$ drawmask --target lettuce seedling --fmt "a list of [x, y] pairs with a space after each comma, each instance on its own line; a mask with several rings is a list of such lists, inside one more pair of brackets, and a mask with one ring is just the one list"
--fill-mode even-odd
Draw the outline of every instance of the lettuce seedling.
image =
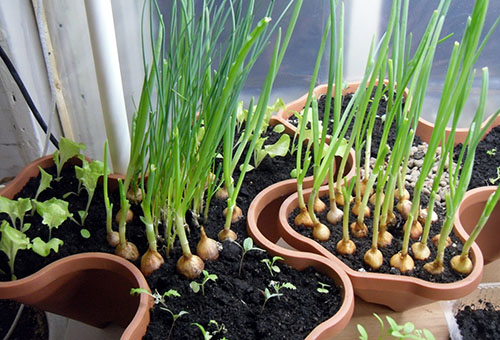
[[100, 161], [96, 160], [89, 163], [84, 158], [82, 161], [82, 167], [75, 166], [75, 170], [76, 176], [80, 182], [85, 188], [88, 194], [88, 199], [86, 207], [84, 211], [78, 211], [81, 219], [81, 225], [84, 226], [85, 219], [88, 215], [88, 211], [96, 188], [99, 177], [104, 174], [104, 164]]
[[154, 300], [155, 305], [160, 304], [160, 309], [161, 309], [170, 313], [172, 317], [172, 324], [168, 335], [167, 340], [171, 338], [173, 328], [177, 319], [183, 315], [188, 314], [188, 312], [184, 311], [180, 311], [177, 315], [173, 312], [167, 307], [165, 298], [170, 297], [180, 297], [181, 295], [175, 290], [171, 289], [166, 292], [162, 295], [156, 289], [154, 294], [150, 293], [147, 289], [141, 288], [133, 288], [130, 293], [131, 295], [138, 294], [146, 294], [152, 297]]
[[209, 274], [208, 271], [204, 270], [202, 272], [204, 277], [201, 283], [199, 283], [195, 281], [190, 282], [190, 286], [194, 293], [198, 293], [201, 287], [202, 295], [205, 295], [204, 285], [210, 280], [215, 282], [218, 278], [216, 274]]
[[280, 273], [280, 268], [274, 263], [279, 260], [283, 260], [285, 259], [280, 256], [275, 256], [271, 259], [264, 259], [260, 261], [263, 263], [265, 263], [272, 277], [274, 274], [275, 273]]
[[32, 242], [32, 250], [39, 255], [43, 257], [49, 256], [50, 250], [54, 250], [55, 253], [57, 253], [60, 245], [61, 247], [64, 243], [61, 239], [57, 238], [52, 238], [47, 242], [43, 241], [40, 237], [36, 237]]
[[55, 152], [53, 156], [54, 162], [56, 166], [57, 176], [55, 180], [58, 181], [61, 179], [60, 174], [65, 163], [74, 156], [79, 155], [81, 150], [85, 150], [85, 145], [81, 143], [77, 143], [70, 140], [62, 136], [59, 142], [59, 150]]
[[26, 212], [32, 209], [31, 202], [29, 198], [19, 198], [16, 200], [11, 200], [7, 198], [0, 196], [0, 213], [4, 213], [8, 214], [10, 218], [14, 228], [16, 228], [16, 223], [19, 218], [20, 224], [19, 231], [24, 232], [30, 228], [30, 224], [24, 225], [23, 220], [24, 220], [24, 216]]
[[33, 200], [33, 204], [34, 204], [39, 215], [43, 217], [42, 223], [49, 227], [49, 243], [52, 238], [51, 236], [53, 228], [57, 228], [68, 218], [72, 219], [73, 214], [69, 212], [68, 207], [68, 202], [55, 198], [50, 198], [52, 199], [42, 202]]
[[8, 222], [4, 220], [0, 227], [0, 231], [2, 235], [0, 242], [0, 251], [2, 251], [8, 256], [9, 260], [8, 261], [11, 273], [11, 279], [16, 281], [16, 277], [14, 271], [15, 258], [17, 254], [18, 250], [23, 250], [31, 248], [31, 244], [29, 238], [22, 232], [10, 226]]
[[38, 200], [38, 197], [40, 193], [41, 193], [48, 188], [50, 188], [50, 184], [53, 178], [53, 177], [42, 168], [39, 165], [38, 168], [40, 172], [41, 177], [39, 186], [35, 195], [35, 200]]
[[[289, 134], [282, 134], [277, 142], [273, 144], [269, 145], [264, 145], [265, 140], [266, 142], [267, 137], [263, 137], [259, 138], [256, 144], [254, 152], [254, 162], [255, 166], [248, 165], [248, 171], [252, 170], [254, 167], [258, 167], [267, 155], [271, 158], [278, 156], [283, 157], [287, 155], [289, 148], [291, 140]], [[277, 125], [276, 127], [282, 126], [284, 129], [283, 125]], [[279, 127], [277, 131], [281, 130]]]
[[316, 290], [320, 293], [325, 294], [329, 293], [329, 290], [326, 288], [329, 287], [331, 286], [325, 283], [321, 283], [323, 282], [318, 281], [318, 285], [319, 285]]
[[267, 286], [264, 291], [260, 290], [260, 291], [264, 296], [264, 302], [261, 308], [261, 312], [263, 311], [268, 300], [274, 297], [279, 297], [283, 295], [284, 294], [279, 291], [283, 288], [288, 288], [286, 289], [296, 290], [296, 286], [291, 283], [287, 282], [282, 283], [275, 281], [270, 281], [269, 286], [273, 288], [275, 292], [271, 292]]

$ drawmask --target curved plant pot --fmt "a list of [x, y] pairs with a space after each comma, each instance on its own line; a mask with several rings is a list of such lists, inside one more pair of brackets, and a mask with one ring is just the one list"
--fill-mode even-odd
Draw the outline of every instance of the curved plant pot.
[[277, 183], [265, 189], [256, 196], [249, 207], [247, 219], [247, 229], [249, 234], [259, 246], [263, 247], [274, 256], [281, 256], [287, 264], [298, 270], [302, 270], [308, 267], [312, 266], [318, 271], [332, 278], [338, 285], [343, 287], [344, 299], [339, 311], [334, 315], [314, 328], [314, 329], [306, 338], [306, 340], [319, 339], [330, 339], [341, 331], [349, 322], [352, 316], [354, 308], [354, 296], [351, 283], [345, 273], [339, 268], [337, 264], [329, 261], [321, 256], [311, 253], [300, 252], [284, 248], [276, 245], [279, 236], [277, 232], [278, 216], [278, 211], [282, 201], [292, 192], [296, 191], [296, 180], [292, 179]]
[[[434, 124], [429, 122], [422, 118], [420, 118], [417, 127], [416, 133], [424, 142], [429, 143], [434, 128]], [[464, 143], [470, 128], [456, 128], [455, 134], [454, 145], [461, 144], [459, 143]], [[493, 122], [491, 126], [485, 131], [483, 138], [490, 132], [493, 127], [500, 125], [500, 116], [498, 116]], [[448, 137], [451, 131], [451, 127], [446, 127], [446, 137]], [[486, 125], [489, 120], [491, 116], [483, 122], [482, 127], [486, 126]]]
[[[452, 283], [434, 283], [411, 277], [379, 273], [359, 272], [350, 268], [329, 251], [313, 239], [303, 236], [292, 228], [288, 222], [288, 216], [298, 205], [298, 196], [296, 192], [283, 202], [279, 211], [279, 222], [277, 226], [280, 236], [290, 245], [298, 250], [322, 255], [331, 263], [341, 267], [351, 279], [355, 294], [365, 301], [385, 305], [396, 311], [402, 311], [439, 300], [448, 300], [460, 298], [472, 292], [480, 282], [483, 269], [483, 258], [478, 246], [474, 243], [471, 248], [471, 258], [474, 264], [474, 269], [465, 279]], [[455, 232], [463, 241], [468, 236], [461, 226], [455, 225]], [[320, 197], [328, 193], [328, 186], [320, 189]], [[306, 200], [312, 190], [308, 189], [303, 192]]]
[[[465, 230], [467, 238], [476, 225], [480, 217], [486, 203], [489, 197], [497, 188], [496, 186], [489, 186], [487, 187], [480, 187], [467, 191], [463, 199], [458, 208], [458, 212], [455, 217], [455, 225]], [[487, 264], [495, 260], [500, 258], [500, 244], [498, 240], [498, 233], [500, 230], [498, 221], [500, 220], [500, 205], [498, 203], [492, 213], [488, 221], [475, 241], [481, 250], [484, 259], [484, 263]]]
[[[54, 262], [35, 273], [25, 278], [9, 282], [0, 282], [0, 298], [14, 300], [97, 327], [103, 327], [112, 322], [126, 329], [121, 339], [140, 339], [145, 334], [149, 319], [149, 309], [151, 305], [151, 299], [144, 294], [139, 297], [130, 297], [130, 288], [141, 288], [149, 289], [144, 277], [138, 268], [128, 261], [112, 254], [100, 253], [84, 253], [76, 255], [72, 255]], [[52, 154], [36, 160], [23, 168], [13, 181], [0, 191], [0, 195], [12, 199], [24, 187], [31, 177], [36, 177], [39, 173], [38, 166], [46, 168], [54, 165]], [[76, 164], [80, 162], [76, 157], [68, 161]], [[110, 187], [116, 185], [116, 181], [110, 181]], [[120, 175], [112, 175], [114, 179]]]
[[140, 339], [145, 334], [150, 317], [149, 312], [152, 302], [150, 298], [144, 294], [133, 298], [130, 294], [130, 289], [139, 287], [149, 289], [145, 278], [135, 265], [115, 255], [102, 253], [82, 253], [61, 259], [50, 264], [39, 271], [27, 277], [14, 281], [0, 283], [0, 299], [11, 299], [26, 304], [97, 327], [103, 327], [112, 322], [126, 329], [120, 339]]

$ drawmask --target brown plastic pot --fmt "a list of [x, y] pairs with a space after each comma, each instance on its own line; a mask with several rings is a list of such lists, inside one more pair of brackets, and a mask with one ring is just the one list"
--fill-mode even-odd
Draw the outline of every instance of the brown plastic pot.
[[[489, 197], [498, 188], [495, 186], [489, 186], [485, 187], [480, 187], [467, 191], [463, 199], [458, 208], [458, 212], [455, 217], [455, 225], [459, 226], [465, 230], [467, 237], [472, 231], [476, 225], [480, 217], [486, 203]], [[487, 264], [500, 258], [500, 243], [498, 238], [498, 234], [500, 230], [499, 222], [500, 218], [500, 204], [497, 204], [480, 234], [475, 241], [481, 250], [484, 258], [484, 263]]]
[[[483, 258], [478, 246], [474, 243], [471, 248], [471, 258], [474, 264], [474, 268], [471, 274], [464, 279], [453, 283], [434, 283], [411, 277], [377, 273], [359, 272], [350, 268], [329, 251], [313, 239], [303, 236], [292, 228], [288, 222], [288, 216], [298, 205], [298, 194], [294, 193], [282, 202], [279, 212], [278, 235], [282, 237], [289, 245], [298, 250], [322, 255], [331, 263], [341, 267], [347, 274], [351, 280], [355, 294], [365, 301], [385, 305], [396, 311], [403, 311], [440, 300], [450, 300], [462, 297], [473, 291], [481, 280], [483, 268]], [[454, 231], [463, 241], [468, 236], [461, 226], [455, 225]], [[328, 195], [328, 186], [320, 188], [320, 196]], [[308, 189], [303, 192], [306, 200], [312, 190]]]
[[347, 275], [340, 268], [336, 263], [329, 261], [325, 258], [315, 254], [295, 251], [275, 245], [279, 238], [278, 231], [278, 211], [282, 201], [291, 193], [296, 191], [296, 180], [290, 179], [273, 185], [265, 189], [256, 196], [249, 207], [247, 219], [247, 229], [249, 234], [259, 246], [264, 248], [270, 253], [275, 256], [281, 256], [287, 264], [298, 270], [303, 270], [312, 266], [318, 271], [332, 278], [339, 286], [343, 287], [344, 300], [338, 312], [327, 320], [318, 325], [314, 329], [306, 338], [306, 340], [321, 339], [330, 339], [341, 331], [349, 322], [352, 316], [354, 308], [354, 296], [352, 286]]
[[[130, 295], [130, 288], [142, 288], [149, 289], [147, 282], [138, 268], [130, 262], [115, 255], [103, 253], [85, 253], [66, 257], [54, 262], [35, 273], [27, 277], [12, 282], [0, 282], [0, 299], [11, 299], [26, 304], [97, 327], [103, 327], [112, 322], [126, 329], [120, 339], [141, 339], [145, 333], [150, 320], [149, 309], [153, 301], [145, 293], [136, 298]], [[35, 161], [26, 166], [5, 188], [0, 191], [0, 195], [12, 199], [25, 185], [31, 177], [36, 177], [39, 173], [38, 166], [46, 168], [54, 165], [52, 156], [46, 156]], [[75, 157], [71, 162], [79, 162]]]

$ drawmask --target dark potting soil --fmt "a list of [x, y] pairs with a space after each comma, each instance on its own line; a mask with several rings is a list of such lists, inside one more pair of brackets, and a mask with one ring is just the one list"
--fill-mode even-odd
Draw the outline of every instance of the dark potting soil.
[[[497, 126], [490, 131], [477, 146], [471, 179], [467, 190], [483, 186], [500, 185], [500, 126]], [[454, 148], [455, 158], [455, 162], [457, 160], [463, 144], [459, 144]]]
[[[213, 319], [228, 329], [226, 333], [220, 332], [213, 338], [246, 339], [303, 339], [317, 325], [335, 314], [342, 304], [343, 294], [330, 278], [311, 269], [299, 272], [282, 263], [278, 264], [282, 272], [272, 276], [261, 260], [268, 257], [264, 252], [252, 251], [245, 256], [241, 278], [237, 275], [241, 252], [236, 244], [225, 244], [219, 261], [206, 264], [206, 270], [218, 276], [217, 282], [207, 282], [206, 296], [193, 293], [189, 287], [189, 281], [180, 277], [175, 271], [175, 264], [179, 254], [172, 253], [161, 269], [152, 275], [148, 280], [151, 288], [162, 293], [169, 289], [177, 289], [182, 297], [168, 299], [167, 304], [175, 314], [184, 309], [190, 313], [181, 317], [176, 322], [172, 339], [202, 339], [202, 333], [192, 322], [200, 323], [206, 330], [214, 332], [214, 326], [208, 323]], [[113, 253], [114, 249], [107, 245], [105, 227], [105, 212], [101, 185], [97, 186], [84, 227], [90, 231], [91, 237], [87, 240], [80, 235], [81, 226], [70, 220], [66, 221], [58, 228], [52, 231], [52, 237], [57, 237], [65, 241], [57, 253], [51, 252], [45, 259], [30, 251], [20, 250], [16, 256], [15, 273], [19, 279], [31, 274], [57, 259], [77, 253], [92, 251]], [[259, 166], [247, 174], [238, 199], [238, 203], [245, 215], [251, 201], [261, 190], [274, 183], [288, 178], [294, 166], [294, 157], [289, 154], [285, 157], [265, 158]], [[40, 194], [38, 201], [44, 201], [53, 197], [62, 198], [65, 193], [78, 191], [78, 182], [74, 176], [74, 167], [70, 165], [64, 167], [61, 182], [52, 182], [52, 188]], [[136, 244], [141, 254], [147, 250], [147, 242], [140, 217], [141, 211], [139, 206], [132, 204], [134, 215], [133, 221], [127, 225], [127, 238]], [[152, 311], [152, 317], [147, 338], [164, 338], [169, 330], [172, 319], [169, 313], [156, 307]], [[211, 218], [205, 226], [207, 234], [213, 238], [224, 225], [222, 213], [226, 203], [212, 199]], [[39, 236], [44, 240], [48, 240], [48, 228], [41, 224], [41, 218], [35, 212], [34, 216], [26, 216], [23, 223], [31, 223], [31, 228], [26, 232], [30, 239]], [[282, 283], [289, 282], [296, 286], [297, 290], [280, 289], [281, 296], [270, 299], [261, 313], [264, 296], [260, 291], [266, 288], [273, 290], [269, 285], [272, 280]], [[78, 211], [84, 209], [87, 202], [87, 193], [82, 189], [80, 195], [71, 195], [65, 200], [70, 202], [69, 209], [75, 218], [79, 220]], [[39, 178], [32, 178], [17, 197], [33, 197], [39, 184]], [[246, 220], [244, 219], [232, 226], [241, 244], [248, 235], [246, 231]], [[11, 280], [6, 255], [0, 252], [0, 267], [6, 274], [0, 276], [3, 281]], [[191, 226], [190, 243], [193, 251], [200, 237], [195, 227]], [[120, 205], [117, 191], [109, 194], [116, 215]], [[266, 145], [279, 140], [279, 134], [268, 131]], [[328, 285], [329, 294], [318, 293], [319, 281]], [[55, 171], [53, 167], [45, 170], [54, 176]], [[0, 220], [9, 218], [2, 214]], [[235, 178], [240, 175], [237, 167]], [[172, 251], [179, 251], [178, 246]], [[115, 231], [117, 226], [113, 220]], [[164, 247], [160, 242], [160, 250]], [[155, 328], [158, 333], [153, 335]]]
[[[25, 306], [18, 321], [18, 323], [9, 339], [14, 340], [41, 340], [48, 339], [48, 326], [46, 317], [44, 312], [41, 311], [29, 306]], [[0, 300], [0, 338], [4, 339], [12, 324], [20, 307], [19, 303], [9, 300]]]
[[463, 340], [473, 340], [477, 339], [488, 340], [495, 340], [500, 339], [500, 310], [498, 310], [490, 303], [488, 302], [484, 304], [484, 308], [476, 308], [474, 305], [465, 307], [459, 311], [455, 317], [461, 333]]

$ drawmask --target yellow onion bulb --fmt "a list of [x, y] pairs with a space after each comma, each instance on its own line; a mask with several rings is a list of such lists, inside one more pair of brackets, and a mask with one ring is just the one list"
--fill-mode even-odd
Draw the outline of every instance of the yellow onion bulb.
[[197, 254], [202, 260], [207, 261], [211, 261], [216, 260], [219, 256], [219, 250], [221, 246], [218, 242], [207, 236], [205, 232], [204, 227], [201, 227], [201, 231], [200, 240], [197, 245]]
[[123, 244], [118, 244], [115, 249], [115, 254], [123, 258], [133, 261], [137, 260], [139, 256], [139, 252], [136, 246], [132, 242], [128, 242], [128, 241]]
[[204, 268], [204, 263], [202, 259], [198, 256], [190, 254], [192, 255], [185, 256], [185, 255], [181, 256], [177, 262], [176, 268], [179, 273], [189, 279], [194, 279], [198, 278], [201, 274]]

